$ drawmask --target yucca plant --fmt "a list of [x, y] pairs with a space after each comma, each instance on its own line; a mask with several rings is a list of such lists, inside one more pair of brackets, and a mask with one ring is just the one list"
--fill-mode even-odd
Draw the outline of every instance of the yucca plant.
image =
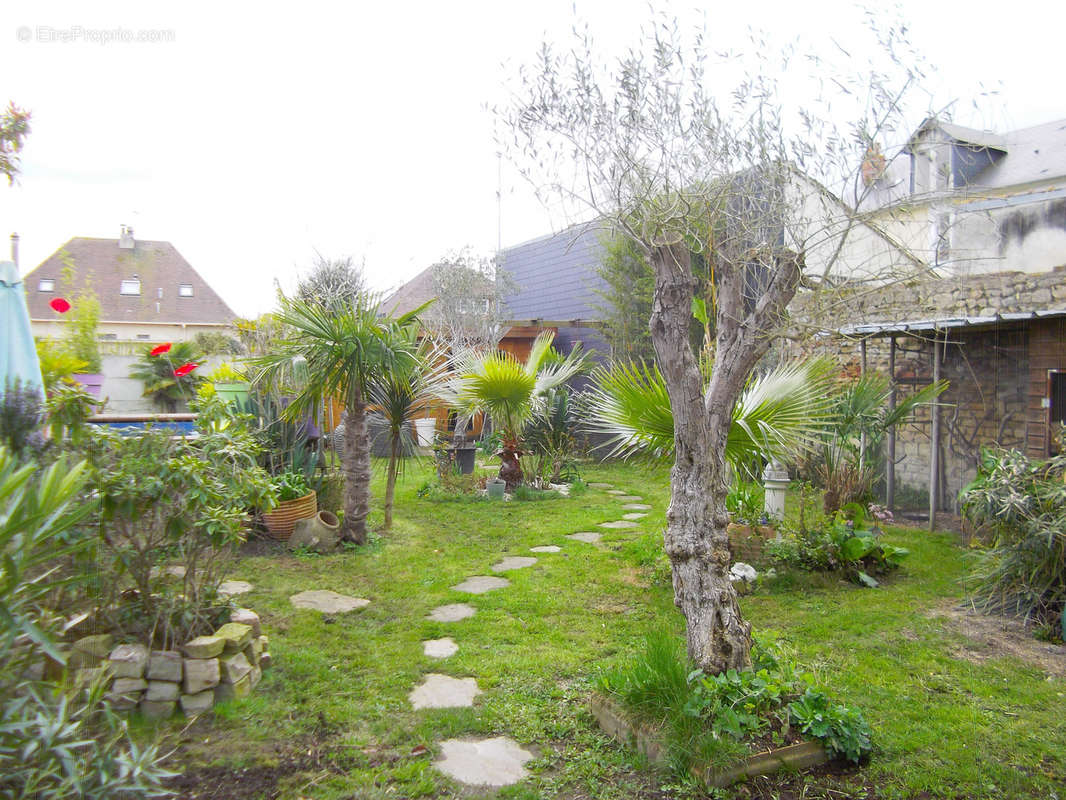
[[389, 458], [386, 470], [386, 485], [384, 511], [384, 530], [391, 529], [396, 481], [402, 469], [405, 458], [418, 452], [412, 429], [415, 418], [423, 414], [430, 400], [435, 397], [442, 387], [447, 375], [447, 360], [439, 348], [427, 340], [420, 345], [413, 341], [415, 328], [406, 328], [404, 334], [412, 338], [411, 346], [417, 349], [416, 358], [397, 369], [377, 376], [370, 385], [369, 396], [374, 409], [370, 417], [371, 427], [383, 430], [386, 436], [389, 450]]
[[[724, 458], [736, 468], [755, 459], [785, 459], [815, 446], [832, 422], [830, 389], [832, 385], [829, 363], [819, 360], [786, 363], [760, 376], [752, 376], [734, 408]], [[656, 458], [672, 457], [674, 449], [674, 418], [663, 377], [655, 365], [629, 363], [597, 368], [593, 374], [594, 383], [590, 403], [594, 415], [590, 428], [612, 438], [614, 446], [610, 454], [626, 457], [642, 452]]]
[[577, 348], [564, 357], [553, 350], [554, 332], [546, 331], [537, 337], [525, 362], [520, 362], [513, 354], [501, 352], [461, 354], [456, 360], [455, 374], [437, 395], [459, 413], [468, 414], [483, 412], [489, 416], [501, 439], [501, 465], [499, 476], [511, 491], [523, 481], [523, 474], [520, 462], [524, 429], [548, 391], [564, 384], [583, 369], [584, 357]]

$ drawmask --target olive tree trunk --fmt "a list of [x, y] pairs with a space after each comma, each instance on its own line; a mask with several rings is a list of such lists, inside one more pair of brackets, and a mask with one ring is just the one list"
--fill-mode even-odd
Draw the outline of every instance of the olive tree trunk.
[[647, 253], [655, 272], [656, 287], [649, 329], [668, 391], [674, 419], [675, 461], [671, 476], [671, 497], [666, 517], [665, 548], [671, 562], [675, 603], [686, 619], [687, 652], [694, 663], [709, 674], [750, 666], [750, 624], [743, 621], [729, 573], [731, 558], [727, 528], [729, 520], [725, 502], [731, 479], [731, 468], [725, 456], [733, 409], [750, 373], [771, 343], [771, 335], [796, 289], [799, 273], [796, 257], [770, 256], [768, 283], [761, 295], [746, 305], [744, 296], [745, 268], [742, 264], [716, 263], [716, 358], [709, 384], [706, 388], [689, 337], [694, 280], [690, 267], [690, 253], [682, 244], [656, 247]]
[[342, 540], [362, 544], [367, 542], [366, 521], [369, 510], [371, 464], [366, 404], [361, 396], [348, 402], [345, 429], [345, 445], [342, 459], [345, 476], [345, 512], [341, 535]]

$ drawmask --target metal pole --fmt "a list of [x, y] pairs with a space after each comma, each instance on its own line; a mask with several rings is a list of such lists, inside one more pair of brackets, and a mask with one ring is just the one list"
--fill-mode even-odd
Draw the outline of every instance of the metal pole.
[[[935, 398], [932, 404], [930, 465], [929, 482], [929, 530], [933, 531], [935, 524], [935, 516], [938, 506], [939, 482], [939, 462], [940, 422], [939, 403]], [[941, 351], [938, 331], [934, 331], [933, 346], [933, 383], [940, 381], [941, 367]]]
[[[867, 458], [867, 432], [863, 430], [860, 437], [860, 457], [859, 462], [860, 470], [865, 469]], [[860, 341], [861, 361], [861, 374], [865, 376], [868, 368], [867, 345], [865, 338]]]
[[[895, 467], [896, 435], [896, 425], [891, 425], [888, 434], [886, 465], [886, 506], [891, 512], [894, 508], [895, 488]], [[889, 409], [891, 414], [895, 410], [897, 403], [897, 387], [895, 375], [896, 336], [890, 336], [889, 368], [890, 386]]]

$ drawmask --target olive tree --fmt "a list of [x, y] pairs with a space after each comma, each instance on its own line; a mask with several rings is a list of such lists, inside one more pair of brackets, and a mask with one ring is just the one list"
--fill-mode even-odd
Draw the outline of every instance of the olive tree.
[[[850, 276], [917, 262], [900, 258], [897, 248], [863, 213], [862, 153], [898, 130], [903, 93], [919, 79], [915, 61], [893, 55], [904, 43], [899, 27], [876, 32], [890, 73], [833, 67], [813, 54], [784, 53], [771, 65], [765, 43], [758, 43], [753, 55], [715, 53], [705, 29], [685, 37], [676, 22], [658, 17], [626, 55], [610, 64], [599, 58], [590, 34], [578, 30], [576, 43], [557, 52], [545, 43], [535, 64], [518, 72], [508, 103], [496, 110], [510, 138], [500, 142], [508, 156], [536, 186], [596, 217], [594, 223], [630, 240], [655, 273], [649, 331], [673, 409], [675, 449], [664, 545], [672, 566], [675, 601], [687, 621], [687, 648], [693, 662], [710, 674], [750, 665], [750, 625], [742, 617], [729, 576], [730, 554], [725, 499], [732, 476], [725, 456], [734, 408], [752, 372], [785, 327], [788, 306], [800, 285], [834, 285], [842, 266]], [[691, 341], [696, 258], [711, 275], [713, 326], [709, 380]], [[818, 91], [803, 108], [790, 108], [773, 72], [776, 63], [793, 83], [802, 70], [809, 70]], [[848, 100], [857, 114], [843, 126], [836, 124]]]

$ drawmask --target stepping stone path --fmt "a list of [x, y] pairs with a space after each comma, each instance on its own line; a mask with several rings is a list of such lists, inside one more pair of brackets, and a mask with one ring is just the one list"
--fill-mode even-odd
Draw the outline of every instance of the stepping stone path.
[[594, 532], [578, 532], [576, 533], [567, 535], [566, 538], [586, 543], [593, 544], [598, 543], [601, 539], [601, 534]]
[[589, 488], [604, 490], [608, 490], [613, 488], [613, 485], [606, 483], [594, 483], [596, 482], [587, 484]]
[[519, 782], [529, 775], [523, 765], [535, 757], [512, 740], [503, 736], [495, 738], [471, 741], [454, 739], [441, 742], [442, 758], [433, 763], [438, 769], [456, 780], [469, 785], [496, 787], [501, 787]]
[[630, 520], [621, 520], [609, 522], [599, 523], [599, 527], [611, 529], [627, 529], [640, 527], [637, 523]]
[[441, 606], [432, 610], [426, 619], [441, 622], [457, 622], [475, 615], [476, 609], [469, 605], [464, 603], [459, 603]]
[[441, 639], [423, 641], [424, 656], [441, 659], [450, 657], [458, 651], [458, 645], [450, 638], [446, 637]]
[[502, 572], [520, 569], [529, 567], [536, 563], [538, 559], [531, 557], [507, 557], [491, 567], [492, 572]]
[[459, 584], [451, 587], [453, 590], [473, 594], [483, 594], [489, 591], [506, 587], [510, 585], [510, 581], [506, 579], [489, 576], [474, 576]]
[[639, 511], [647, 511], [651, 510], [651, 506], [647, 504], [639, 503], [629, 503], [622, 506], [622, 508], [626, 510]]
[[620, 490], [610, 489], [612, 490], [607, 490], [607, 494], [618, 496], [623, 496], [627, 494], [627, 492]]
[[631, 495], [621, 495], [617, 496], [617, 500], [628, 503], [636, 503], [640, 502], [643, 498], [641, 496]]
[[344, 613], [365, 607], [371, 603], [368, 599], [358, 598], [344, 595], [328, 590], [309, 590], [291, 596], [290, 600], [295, 607], [316, 610], [325, 613]]
[[628, 513], [623, 515], [623, 520], [639, 520], [644, 518], [649, 515], [646, 513]]
[[254, 588], [252, 584], [244, 581], [230, 580], [221, 583], [218, 588], [218, 594], [224, 596], [233, 596], [249, 592]]
[[432, 673], [425, 676], [424, 682], [409, 694], [409, 699], [414, 709], [468, 707], [472, 706], [474, 698], [483, 692], [477, 687], [476, 679], [472, 678], [459, 679], [441, 674]]
[[543, 553], [557, 553], [561, 551], [560, 547], [552, 545], [548, 545], [544, 546], [539, 546], [531, 547], [530, 550], [532, 552]]

